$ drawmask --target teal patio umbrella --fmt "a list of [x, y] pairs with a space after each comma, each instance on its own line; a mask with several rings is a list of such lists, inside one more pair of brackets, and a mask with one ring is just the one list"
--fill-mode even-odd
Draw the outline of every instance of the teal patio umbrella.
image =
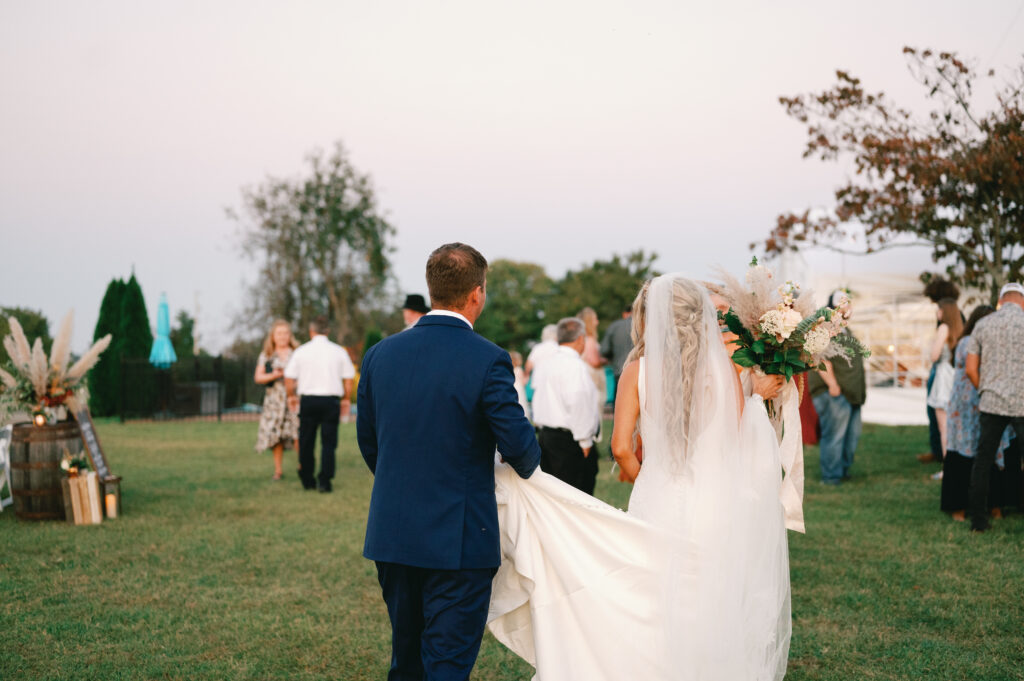
[[149, 358], [149, 362], [158, 368], [167, 369], [178, 360], [169, 337], [170, 332], [169, 309], [165, 293], [162, 293], [157, 314], [157, 332], [154, 340]]

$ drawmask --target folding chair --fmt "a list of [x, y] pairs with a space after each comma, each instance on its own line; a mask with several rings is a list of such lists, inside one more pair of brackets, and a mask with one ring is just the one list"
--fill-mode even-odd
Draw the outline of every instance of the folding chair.
[[[9, 451], [13, 430], [13, 425], [8, 425], [0, 430], [0, 512], [6, 506], [13, 505], [13, 495], [11, 483]], [[6, 488], [6, 498], [3, 496]]]

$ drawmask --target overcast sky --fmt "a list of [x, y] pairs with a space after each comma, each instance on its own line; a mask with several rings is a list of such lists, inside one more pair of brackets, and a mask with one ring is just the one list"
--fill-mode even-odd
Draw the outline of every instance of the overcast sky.
[[[89, 342], [108, 280], [137, 273], [154, 323], [159, 293], [168, 293], [173, 314], [200, 299], [203, 346], [215, 352], [235, 337], [229, 318], [244, 304], [244, 283], [255, 271], [237, 252], [236, 226], [225, 217], [225, 207], [239, 205], [240, 187], [301, 172], [305, 153], [343, 139], [357, 167], [374, 177], [381, 204], [398, 231], [394, 264], [403, 291], [426, 293], [422, 272], [427, 253], [441, 243], [460, 240], [475, 244], [490, 260], [503, 257], [540, 263], [555, 277], [588, 261], [641, 248], [659, 253], [658, 268], [703, 273], [720, 264], [736, 270], [750, 258], [746, 243], [764, 236], [780, 212], [825, 204], [850, 169], [801, 159], [805, 130], [784, 115], [777, 96], [827, 88], [842, 67], [907, 106], [920, 107], [922, 98], [899, 53], [904, 44], [952, 51], [998, 69], [1017, 63], [1024, 48], [1023, 1], [745, 2], [479, 2], [19, 2], [0, 0], [0, 305], [42, 309], [54, 329], [68, 308], [76, 311], [75, 351], [81, 352]], [[855, 259], [807, 254], [811, 269], [918, 272], [929, 265], [926, 252]]]

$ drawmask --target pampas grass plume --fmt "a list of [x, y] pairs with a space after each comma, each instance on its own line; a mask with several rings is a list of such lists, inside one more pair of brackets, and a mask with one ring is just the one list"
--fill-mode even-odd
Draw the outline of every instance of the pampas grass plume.
[[0, 368], [0, 381], [8, 388], [15, 388], [17, 385], [17, 381], [11, 374], [4, 370]]
[[3, 338], [3, 345], [13, 363], [20, 369], [23, 367], [23, 363], [19, 360], [19, 351], [18, 346], [11, 334]]
[[49, 369], [46, 355], [43, 346], [41, 338], [37, 338], [32, 348], [28, 377], [34, 389], [36, 395], [38, 399], [47, 394], [48, 385]]
[[13, 340], [15, 345], [15, 352], [11, 354], [11, 358], [21, 367], [29, 367], [32, 357], [29, 342], [19, 321], [13, 316], [8, 319]]
[[74, 382], [81, 379], [97, 362], [100, 354], [107, 349], [111, 342], [112, 336], [108, 334], [93, 345], [67, 372], [66, 377], [69, 382]]
[[63, 375], [70, 358], [70, 350], [73, 322], [73, 311], [69, 311], [62, 322], [60, 329], [53, 343], [50, 358], [50, 366], [55, 376], [59, 378]]

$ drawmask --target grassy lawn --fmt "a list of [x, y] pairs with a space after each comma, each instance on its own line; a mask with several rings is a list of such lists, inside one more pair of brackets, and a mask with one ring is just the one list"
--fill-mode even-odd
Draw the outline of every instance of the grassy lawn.
[[[355, 446], [354, 426], [343, 426], [334, 494], [324, 495], [301, 490], [291, 453], [286, 481], [273, 484], [270, 455], [253, 452], [256, 424], [100, 424], [98, 428], [113, 469], [124, 478], [124, 517], [93, 528], [17, 521], [9, 509], [0, 515], [0, 679], [384, 679], [389, 655], [389, 628], [373, 565], [360, 556], [371, 481]], [[788, 679], [935, 679], [993, 681], [1024, 678], [1024, 516], [1013, 514], [980, 537], [938, 512], [939, 483], [926, 480], [936, 466], [921, 466], [913, 457], [926, 443], [924, 428], [866, 427], [851, 482], [835, 489], [817, 483], [817, 449], [807, 448], [807, 535], [790, 534], [794, 624]], [[482, 680], [530, 679], [532, 669], [487, 635], [473, 678]], [[624, 508], [630, 487], [613, 481], [604, 462], [597, 495]]]

